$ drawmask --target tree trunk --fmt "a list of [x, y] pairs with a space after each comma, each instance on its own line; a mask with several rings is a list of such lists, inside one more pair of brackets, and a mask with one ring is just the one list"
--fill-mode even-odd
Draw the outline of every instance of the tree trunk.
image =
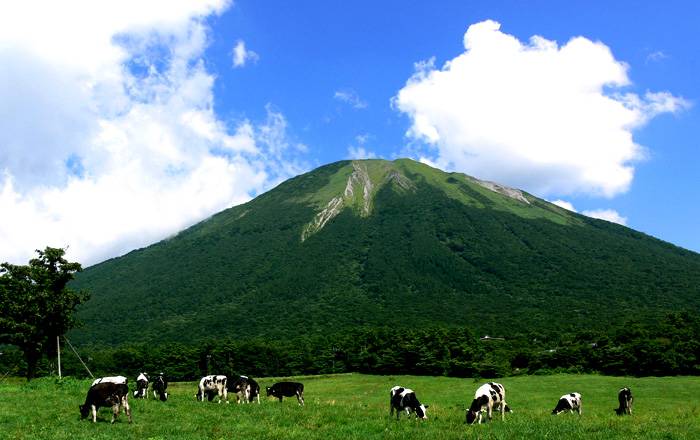
[[24, 357], [27, 364], [26, 378], [29, 382], [36, 376], [37, 367], [38, 363], [41, 358], [41, 352], [38, 347], [33, 345], [22, 347], [24, 353]]

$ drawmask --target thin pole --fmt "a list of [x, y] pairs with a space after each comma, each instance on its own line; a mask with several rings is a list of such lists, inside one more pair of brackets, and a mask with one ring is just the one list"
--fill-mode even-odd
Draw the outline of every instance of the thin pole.
[[56, 338], [57, 347], [57, 351], [58, 359], [57, 358], [58, 366], [58, 374], [60, 380], [62, 376], [61, 371], [61, 363], [60, 344], [60, 340], [58, 335]]
[[87, 366], [78, 353], [68, 339], [64, 335], [64, 340], [67, 342], [69, 346], [85, 368], [92, 378], [94, 379], [94, 376]]

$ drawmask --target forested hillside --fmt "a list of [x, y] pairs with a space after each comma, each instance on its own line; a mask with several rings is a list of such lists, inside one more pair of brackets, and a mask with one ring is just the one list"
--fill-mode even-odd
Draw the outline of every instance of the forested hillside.
[[79, 313], [86, 326], [71, 333], [71, 339], [82, 344], [121, 344], [129, 342], [191, 342], [229, 337], [291, 337], [341, 331], [359, 326], [418, 327], [422, 326], [469, 327], [476, 332], [502, 336], [518, 331], [594, 328], [601, 329], [624, 318], [654, 318], [668, 311], [700, 311], [700, 255], [615, 224], [574, 214], [526, 193], [403, 159], [391, 162], [379, 160], [337, 162], [296, 177], [249, 202], [224, 211], [164, 241], [86, 269], [73, 286], [91, 291], [92, 297]]

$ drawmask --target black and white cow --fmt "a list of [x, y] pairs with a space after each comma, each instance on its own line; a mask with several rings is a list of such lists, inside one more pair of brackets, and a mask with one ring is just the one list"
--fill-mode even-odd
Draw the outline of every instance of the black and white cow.
[[298, 401], [299, 405], [303, 406], [304, 404], [303, 394], [304, 388], [303, 384], [295, 382], [279, 382], [270, 387], [266, 387], [267, 396], [273, 396], [279, 399], [281, 403], [284, 397], [289, 397], [296, 396]]
[[405, 410], [408, 416], [410, 416], [411, 412], [415, 412], [416, 417], [424, 420], [428, 419], [426, 410], [430, 405], [424, 405], [419, 402], [414, 391], [410, 389], [399, 386], [395, 386], [390, 389], [390, 417], [396, 411], [397, 420], [399, 420], [401, 412]]
[[111, 423], [114, 423], [119, 413], [120, 407], [123, 407], [130, 424], [132, 421], [131, 413], [128, 401], [128, 385], [124, 383], [101, 382], [92, 386], [88, 391], [84, 405], [79, 405], [81, 419], [86, 418], [91, 412], [93, 422], [96, 422], [96, 418], [97, 410], [101, 407], [112, 406], [112, 416]]
[[568, 411], [572, 413], [576, 410], [580, 416], [582, 412], [582, 397], [580, 393], [575, 392], [561, 396], [556, 406], [552, 412], [552, 415], [558, 415], [563, 412]]
[[209, 376], [202, 377], [199, 383], [196, 397], [198, 401], [204, 401], [205, 395], [209, 401], [213, 400], [214, 396], [218, 395], [220, 404], [223, 398], [228, 404], [227, 385], [227, 377], [223, 375], [207, 375]]
[[124, 376], [110, 376], [106, 377], [95, 378], [91, 385], [93, 386], [99, 383], [108, 382], [106, 383], [125, 384], [129, 385], [128, 384], [128, 379]]
[[166, 401], [168, 397], [167, 389], [168, 383], [164, 376], [162, 372], [153, 380], [152, 390], [154, 398], [160, 398], [161, 401]]
[[618, 395], [619, 407], [614, 411], [619, 415], [631, 415], [632, 413], [633, 395], [632, 397], [631, 388], [626, 387], [619, 390]]
[[240, 403], [242, 399], [244, 403], [249, 403], [250, 399], [250, 387], [249, 378], [246, 376], [239, 376], [234, 380], [229, 383], [229, 387], [228, 391], [236, 394], [236, 399], [237, 403]]
[[145, 399], [147, 396], [149, 382], [148, 378], [146, 374], [141, 372], [136, 379], [136, 385], [137, 389], [133, 393], [135, 398], [140, 398]]
[[505, 397], [505, 388], [499, 383], [490, 382], [483, 385], [476, 390], [475, 395], [470, 407], [467, 411], [466, 416], [466, 423], [471, 424], [477, 422], [482, 423], [483, 417], [482, 413], [485, 409], [490, 422], [492, 419], [492, 412], [494, 407], [501, 412], [502, 420], [504, 420], [504, 413], [511, 411], [506, 402]]
[[[254, 379], [250, 378], [248, 378], [248, 383], [250, 388], [249, 393], [249, 402], [253, 403], [256, 399], [258, 404], [260, 404], [260, 386]], [[302, 391], [303, 393], [303, 388]]]

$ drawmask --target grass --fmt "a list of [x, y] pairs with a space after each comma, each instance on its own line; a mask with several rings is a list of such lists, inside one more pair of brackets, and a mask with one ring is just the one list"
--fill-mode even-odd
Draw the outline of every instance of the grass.
[[[130, 399], [134, 421], [130, 426], [123, 414], [115, 425], [109, 425], [110, 409], [100, 409], [97, 425], [79, 418], [78, 407], [83, 401], [90, 381], [66, 379], [60, 383], [50, 377], [27, 383], [18, 378], [0, 384], [0, 439], [198, 439], [241, 438], [264, 439], [514, 439], [699, 439], [700, 433], [700, 377], [644, 378], [625, 378], [588, 375], [525, 376], [499, 379], [506, 387], [508, 404], [514, 410], [502, 423], [499, 416], [491, 423], [475, 426], [464, 425], [465, 409], [481, 381], [444, 377], [376, 376], [353, 374], [296, 378], [305, 384], [306, 407], [299, 407], [294, 399], [287, 399], [282, 403], [262, 397], [260, 405], [221, 404], [195, 401], [196, 383], [172, 383], [169, 388], [171, 399], [166, 402]], [[413, 388], [422, 402], [429, 405], [427, 421], [407, 420], [403, 414], [399, 422], [389, 417], [388, 392], [390, 387], [397, 384]], [[583, 394], [583, 416], [568, 414], [552, 417], [550, 413], [560, 395], [575, 391]], [[620, 418], [614, 414], [617, 389], [630, 385], [635, 397], [634, 416]], [[275, 379], [258, 379], [262, 387], [271, 385]]]

